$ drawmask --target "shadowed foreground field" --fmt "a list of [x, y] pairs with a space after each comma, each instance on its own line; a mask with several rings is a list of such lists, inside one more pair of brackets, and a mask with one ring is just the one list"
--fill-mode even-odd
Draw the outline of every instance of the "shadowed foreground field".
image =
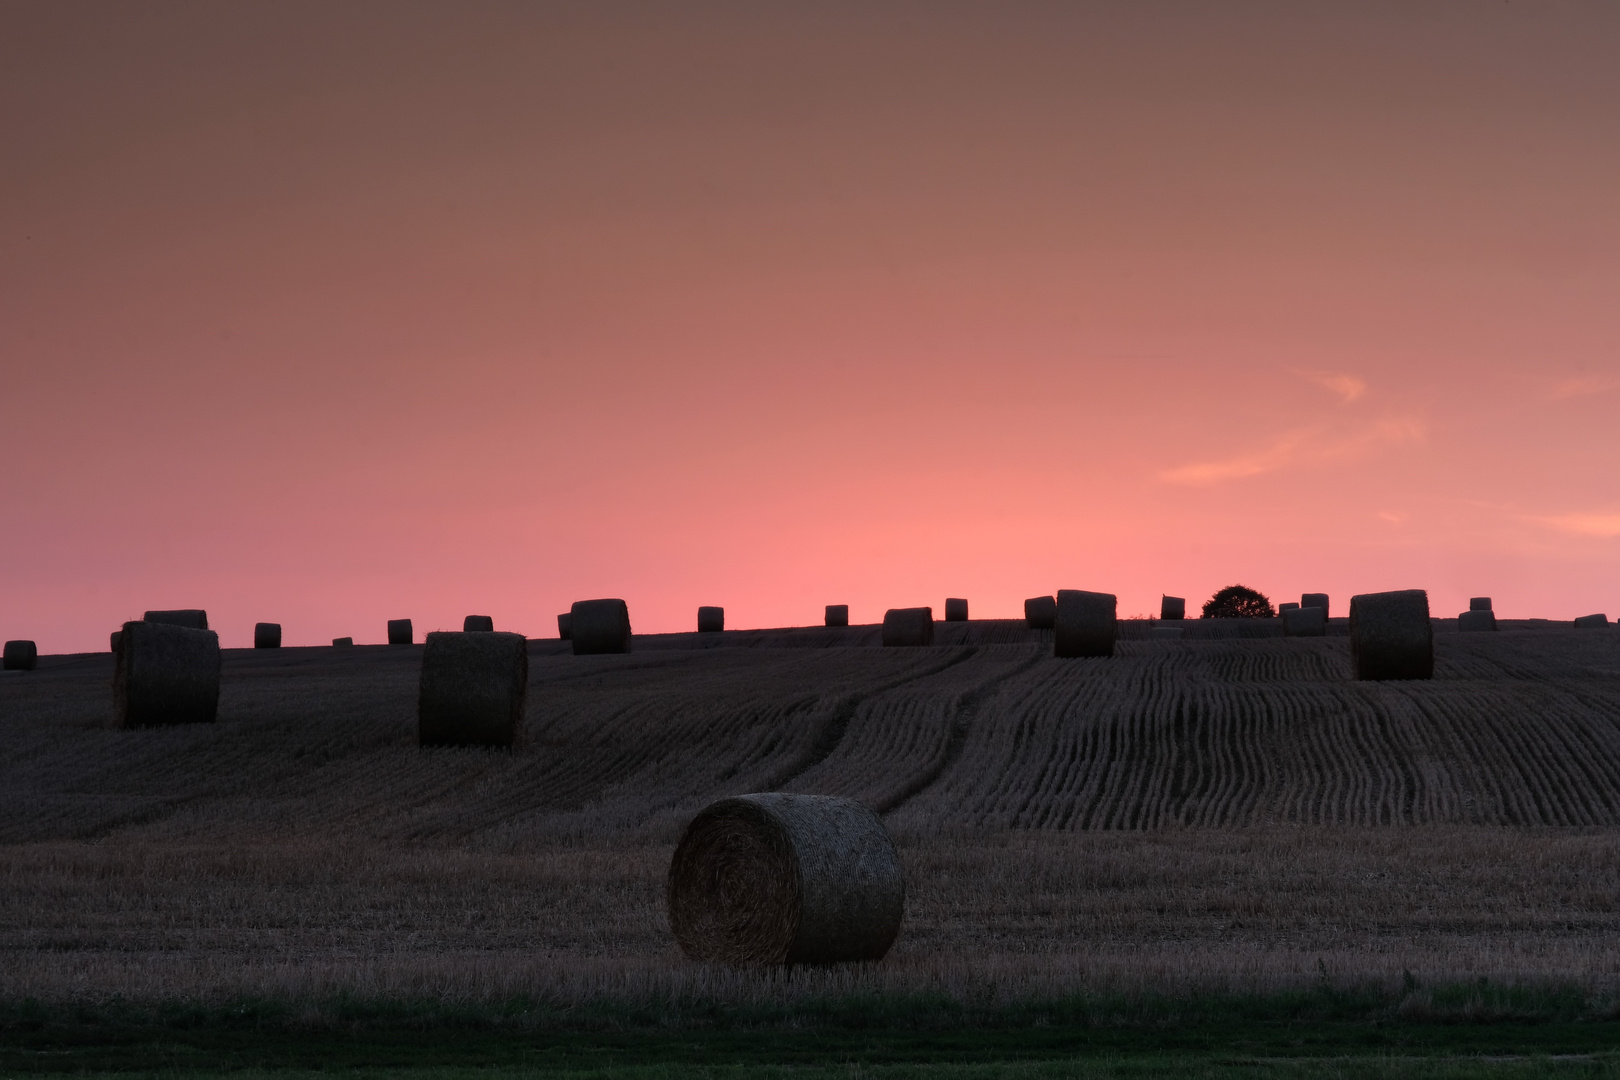
[[[1413, 1024], [1428, 1018], [1537, 1020], [1541, 1037], [1428, 1046], [1412, 1068], [1388, 1058], [1380, 1074], [1445, 1075], [1452, 1057], [1532, 1046], [1577, 1057], [1491, 1064], [1502, 1076], [1542, 1067], [1608, 1073], [1620, 955], [1620, 635], [1538, 628], [1440, 637], [1432, 683], [1355, 684], [1344, 639], [1123, 641], [1114, 660], [1053, 660], [1040, 635], [1013, 623], [948, 624], [932, 649], [876, 649], [871, 628], [640, 639], [630, 656], [571, 657], [558, 642], [534, 642], [523, 744], [514, 752], [416, 749], [413, 739], [418, 646], [227, 652], [218, 724], [163, 730], [109, 730], [111, 657], [42, 657], [39, 671], [0, 681], [0, 997], [8, 1067], [41, 1068], [47, 1046], [81, 1068], [130, 1063], [106, 1046], [163, 1046], [177, 1002], [202, 1010], [212, 1031], [242, 1002], [270, 1003], [266, 1031], [340, 1032], [353, 1002], [397, 1002], [418, 1029], [451, 1004], [495, 1032], [771, 1029], [768, 1046], [702, 1059], [718, 1070], [765, 1065], [786, 1029], [874, 1024], [940, 1031], [1109, 1027], [1111, 1015], [1135, 1036], [1088, 1046], [1090, 1075], [1135, 1075], [1167, 1025], [1221, 1031], [1172, 1068], [1226, 1075], [1220, 1054], [1249, 1054], [1251, 1074], [1292, 1043], [1232, 1044], [1244, 1021], [1213, 1013], [1187, 1027], [1142, 1001], [1252, 1000], [1252, 1023]], [[883, 964], [789, 974], [705, 969], [682, 959], [664, 923], [662, 880], [681, 825], [715, 797], [769, 788], [851, 795], [879, 809], [900, 845], [909, 891], [901, 939]], [[881, 1052], [834, 1040], [821, 1050], [903, 1075], [976, 1075], [974, 1061], [1022, 1061], [1018, 1075], [1056, 1075], [1004, 1046], [989, 1058]], [[624, 1076], [695, 1061], [690, 1048], [623, 1052]], [[92, 1054], [74, 1056], [71, 1014], [89, 1007]], [[591, 1069], [604, 1060], [577, 1046], [545, 1067]], [[1406, 1044], [1348, 1042], [1340, 1050], [1389, 1055]], [[464, 1060], [546, 1064], [481, 1050]], [[298, 1064], [251, 1052], [233, 1064]]]

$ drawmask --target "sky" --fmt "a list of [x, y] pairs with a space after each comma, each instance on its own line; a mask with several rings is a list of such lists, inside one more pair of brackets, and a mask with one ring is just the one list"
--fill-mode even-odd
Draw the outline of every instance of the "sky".
[[44, 653], [105, 649], [108, 632], [149, 608], [206, 607], [225, 647], [249, 645], [254, 621], [282, 622], [287, 645], [385, 641], [385, 620], [410, 616], [419, 634], [489, 613], [498, 627], [546, 637], [574, 599], [624, 597], [636, 632], [689, 630], [699, 604], [723, 604], [729, 628], [819, 624], [825, 603], [849, 603], [853, 622], [961, 595], [975, 617], [1019, 617], [1023, 598], [1069, 587], [1117, 593], [1122, 618], [1241, 581], [1280, 601], [1323, 590], [1342, 614], [1352, 593], [1424, 587], [1438, 616], [1488, 594], [1503, 618], [1620, 614], [1620, 4], [1596, 3], [612, 3], [0, 2], [0, 637], [36, 639]]

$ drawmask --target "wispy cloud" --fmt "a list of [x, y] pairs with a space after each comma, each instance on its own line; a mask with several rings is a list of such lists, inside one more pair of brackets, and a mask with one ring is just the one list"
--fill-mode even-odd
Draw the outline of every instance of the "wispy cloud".
[[1604, 538], [1620, 537], [1620, 513], [1571, 513], [1562, 515], [1540, 516], [1529, 516], [1529, 519], [1567, 533]]
[[1271, 446], [1262, 450], [1225, 459], [1192, 463], [1161, 472], [1161, 479], [1170, 483], [1193, 485], [1208, 485], [1253, 476], [1283, 468], [1293, 460], [1299, 448], [1310, 432], [1294, 432], [1284, 436]]
[[1426, 430], [1420, 418], [1391, 415], [1346, 436], [1330, 437], [1322, 428], [1297, 430], [1286, 433], [1265, 448], [1231, 457], [1192, 463], [1161, 471], [1159, 477], [1164, 482], [1184, 485], [1207, 486], [1281, 470], [1287, 467], [1353, 459], [1382, 446], [1422, 440]]
[[1296, 370], [1296, 374], [1340, 396], [1343, 402], [1347, 404], [1355, 401], [1364, 395], [1367, 389], [1367, 382], [1359, 377], [1345, 373], [1336, 373], [1307, 370]]
[[1589, 376], [1564, 379], [1552, 385], [1548, 393], [1548, 399], [1554, 401], [1577, 397], [1585, 397], [1607, 392], [1620, 387], [1620, 378], [1605, 376]]

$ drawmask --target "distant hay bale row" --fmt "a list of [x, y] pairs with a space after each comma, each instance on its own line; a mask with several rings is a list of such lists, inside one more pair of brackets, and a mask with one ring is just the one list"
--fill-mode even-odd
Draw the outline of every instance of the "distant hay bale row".
[[1421, 589], [1352, 596], [1349, 616], [1352, 662], [1356, 678], [1362, 680], [1403, 680], [1432, 678], [1434, 664], [1433, 633], [1426, 592]]
[[131, 622], [124, 624], [116, 654], [114, 681], [115, 725], [130, 728], [190, 723], [213, 723], [218, 711], [221, 659], [216, 632], [159, 622]]
[[492, 617], [487, 615], [469, 615], [464, 617], [463, 626], [463, 632], [494, 632], [494, 626]]
[[1178, 621], [1185, 619], [1185, 598], [1175, 597], [1162, 595], [1161, 602], [1160, 620]]
[[1281, 613], [1285, 637], [1316, 637], [1325, 636], [1327, 627], [1327, 608], [1323, 606], [1305, 606], [1299, 605]]
[[1324, 620], [1329, 617], [1329, 595], [1324, 593], [1307, 593], [1302, 596], [1300, 608], [1318, 608], [1322, 610]]
[[630, 653], [632, 635], [627, 605], [624, 600], [609, 598], [574, 602], [570, 614], [570, 635], [574, 655]]
[[410, 645], [414, 643], [414, 636], [412, 622], [409, 618], [405, 619], [388, 620], [387, 625], [387, 640], [389, 645]]
[[255, 624], [253, 644], [254, 649], [275, 649], [281, 647], [282, 635], [281, 625], [277, 623], [260, 622]]
[[882, 959], [896, 938], [904, 910], [904, 879], [898, 854], [880, 819], [869, 809], [847, 798], [763, 792], [725, 799], [704, 808], [687, 826], [673, 855], [667, 881], [668, 922], [684, 954], [696, 962], [742, 965], [824, 964]]
[[11, 640], [4, 643], [3, 650], [0, 654], [0, 670], [32, 671], [36, 668], [38, 656], [37, 644], [31, 640]]
[[883, 618], [881, 642], [884, 647], [911, 647], [932, 645], [934, 640], [934, 623], [931, 607], [889, 609]]
[[945, 602], [945, 621], [952, 622], [963, 622], [968, 621], [968, 601], [964, 598], [947, 598]]
[[1026, 626], [1031, 629], [1053, 629], [1055, 625], [1057, 604], [1054, 596], [1042, 596], [1027, 599], [1024, 603]]
[[352, 636], [336, 637], [332, 641], [332, 646], [341, 648], [352, 647], [354, 643]]
[[174, 609], [172, 610], [152, 610], [144, 612], [143, 621], [150, 624], [170, 625], [202, 630], [208, 630], [208, 623], [206, 611], [201, 609]]
[[825, 625], [829, 627], [847, 627], [849, 623], [849, 608], [847, 604], [835, 604], [825, 606]]
[[1599, 628], [1609, 626], [1609, 621], [1606, 614], [1592, 614], [1576, 618], [1573, 622], [1574, 628]]
[[719, 633], [724, 631], [724, 608], [719, 606], [699, 606], [697, 617], [697, 628], [699, 633]]
[[1054, 655], [1062, 658], [1108, 657], [1114, 654], [1117, 631], [1117, 599], [1115, 595], [1077, 590], [1059, 590], [1055, 601], [1054, 638]]
[[512, 747], [521, 728], [528, 678], [527, 638], [519, 634], [489, 631], [431, 632], [426, 637], [419, 680], [418, 739], [420, 746], [481, 746]]

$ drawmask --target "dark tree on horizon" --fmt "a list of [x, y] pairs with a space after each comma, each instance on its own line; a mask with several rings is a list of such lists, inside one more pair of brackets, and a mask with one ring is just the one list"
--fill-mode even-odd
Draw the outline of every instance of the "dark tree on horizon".
[[1268, 597], [1239, 583], [1221, 589], [1203, 605], [1202, 618], [1274, 618], [1275, 614]]

